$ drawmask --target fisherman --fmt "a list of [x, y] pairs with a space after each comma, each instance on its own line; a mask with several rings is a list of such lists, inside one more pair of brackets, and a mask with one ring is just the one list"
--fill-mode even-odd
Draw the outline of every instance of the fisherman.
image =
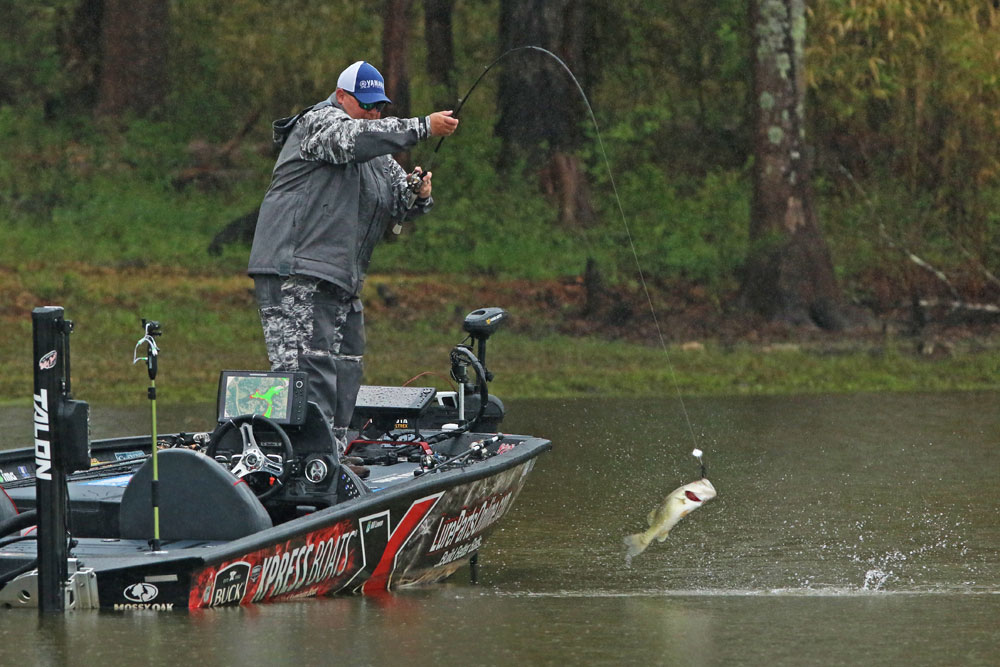
[[365, 338], [362, 307], [359, 297], [372, 253], [389, 226], [428, 212], [433, 205], [431, 175], [416, 168], [410, 185], [405, 171], [390, 154], [408, 149], [422, 139], [452, 135], [459, 122], [450, 111], [439, 111], [423, 117], [407, 118], [381, 117], [385, 106], [392, 103], [385, 94], [383, 77], [371, 64], [359, 60], [340, 73], [334, 94], [293, 119], [283, 129], [288, 133], [273, 170], [271, 183], [260, 208], [248, 268], [254, 284], [268, 355], [273, 371], [308, 371], [310, 400], [315, 401], [332, 428], [340, 455], [347, 445], [346, 436], [360, 385]]

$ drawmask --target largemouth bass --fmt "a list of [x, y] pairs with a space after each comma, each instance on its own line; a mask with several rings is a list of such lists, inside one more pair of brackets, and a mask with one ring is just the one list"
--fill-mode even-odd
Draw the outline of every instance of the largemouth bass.
[[647, 518], [649, 526], [649, 530], [625, 537], [624, 542], [627, 548], [626, 557], [627, 564], [631, 564], [631, 559], [645, 550], [653, 540], [664, 541], [673, 527], [683, 518], [717, 495], [716, 489], [706, 477], [697, 481], [681, 486], [670, 493], [659, 507], [650, 512]]

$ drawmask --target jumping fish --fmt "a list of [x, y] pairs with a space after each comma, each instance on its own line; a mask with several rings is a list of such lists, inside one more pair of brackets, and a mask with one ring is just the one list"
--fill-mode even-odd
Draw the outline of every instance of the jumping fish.
[[627, 547], [626, 562], [630, 565], [633, 557], [643, 552], [654, 539], [663, 542], [667, 537], [671, 529], [684, 517], [701, 506], [706, 502], [716, 497], [717, 493], [711, 482], [705, 477], [697, 481], [681, 486], [670, 493], [659, 507], [650, 512], [647, 518], [649, 526], [648, 530], [625, 537], [624, 542]]

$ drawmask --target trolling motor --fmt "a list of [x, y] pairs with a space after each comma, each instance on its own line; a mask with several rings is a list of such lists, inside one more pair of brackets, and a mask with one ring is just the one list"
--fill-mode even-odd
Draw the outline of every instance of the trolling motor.
[[[491, 335], [496, 332], [509, 315], [501, 308], [492, 307], [479, 309], [467, 315], [463, 323], [463, 330], [470, 335], [465, 341], [456, 345], [451, 352], [451, 377], [460, 384], [457, 394], [459, 428], [444, 431], [426, 439], [428, 445], [471, 431], [483, 417], [489, 404], [488, 384], [494, 376], [486, 367], [486, 342]], [[466, 451], [439, 464], [433, 457], [424, 457], [421, 468], [413, 472], [417, 476], [433, 470], [440, 470], [451, 465], [457, 465], [475, 458], [483, 459], [487, 456], [487, 446], [502, 440], [503, 436], [498, 434], [492, 437], [472, 443]], [[474, 393], [479, 390], [479, 407], [476, 417], [467, 421], [465, 417], [465, 395]], [[468, 371], [470, 366], [475, 372], [476, 382], [471, 382]], [[470, 340], [476, 344], [477, 351], [473, 351]]]
[[[464, 341], [454, 347], [450, 354], [451, 364], [451, 377], [460, 385], [457, 397], [458, 403], [458, 413], [460, 421], [465, 421], [465, 395], [474, 393], [479, 390], [480, 404], [477, 416], [465, 424], [465, 430], [469, 430], [482, 418], [489, 401], [488, 384], [494, 377], [486, 365], [486, 344], [489, 337], [499, 329], [508, 316], [506, 311], [500, 308], [493, 307], [476, 310], [467, 315], [463, 323], [463, 329], [477, 347], [476, 352]], [[470, 382], [468, 370], [471, 365], [476, 374], [476, 383]]]

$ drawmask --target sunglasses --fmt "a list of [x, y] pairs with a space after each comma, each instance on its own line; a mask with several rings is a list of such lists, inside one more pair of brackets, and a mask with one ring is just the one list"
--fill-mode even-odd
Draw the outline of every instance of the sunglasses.
[[369, 111], [373, 109], [381, 113], [388, 104], [389, 103], [383, 101], [372, 103], [368, 103], [362, 102], [355, 97], [352, 93], [349, 93], [356, 101], [358, 105], [362, 110]]

